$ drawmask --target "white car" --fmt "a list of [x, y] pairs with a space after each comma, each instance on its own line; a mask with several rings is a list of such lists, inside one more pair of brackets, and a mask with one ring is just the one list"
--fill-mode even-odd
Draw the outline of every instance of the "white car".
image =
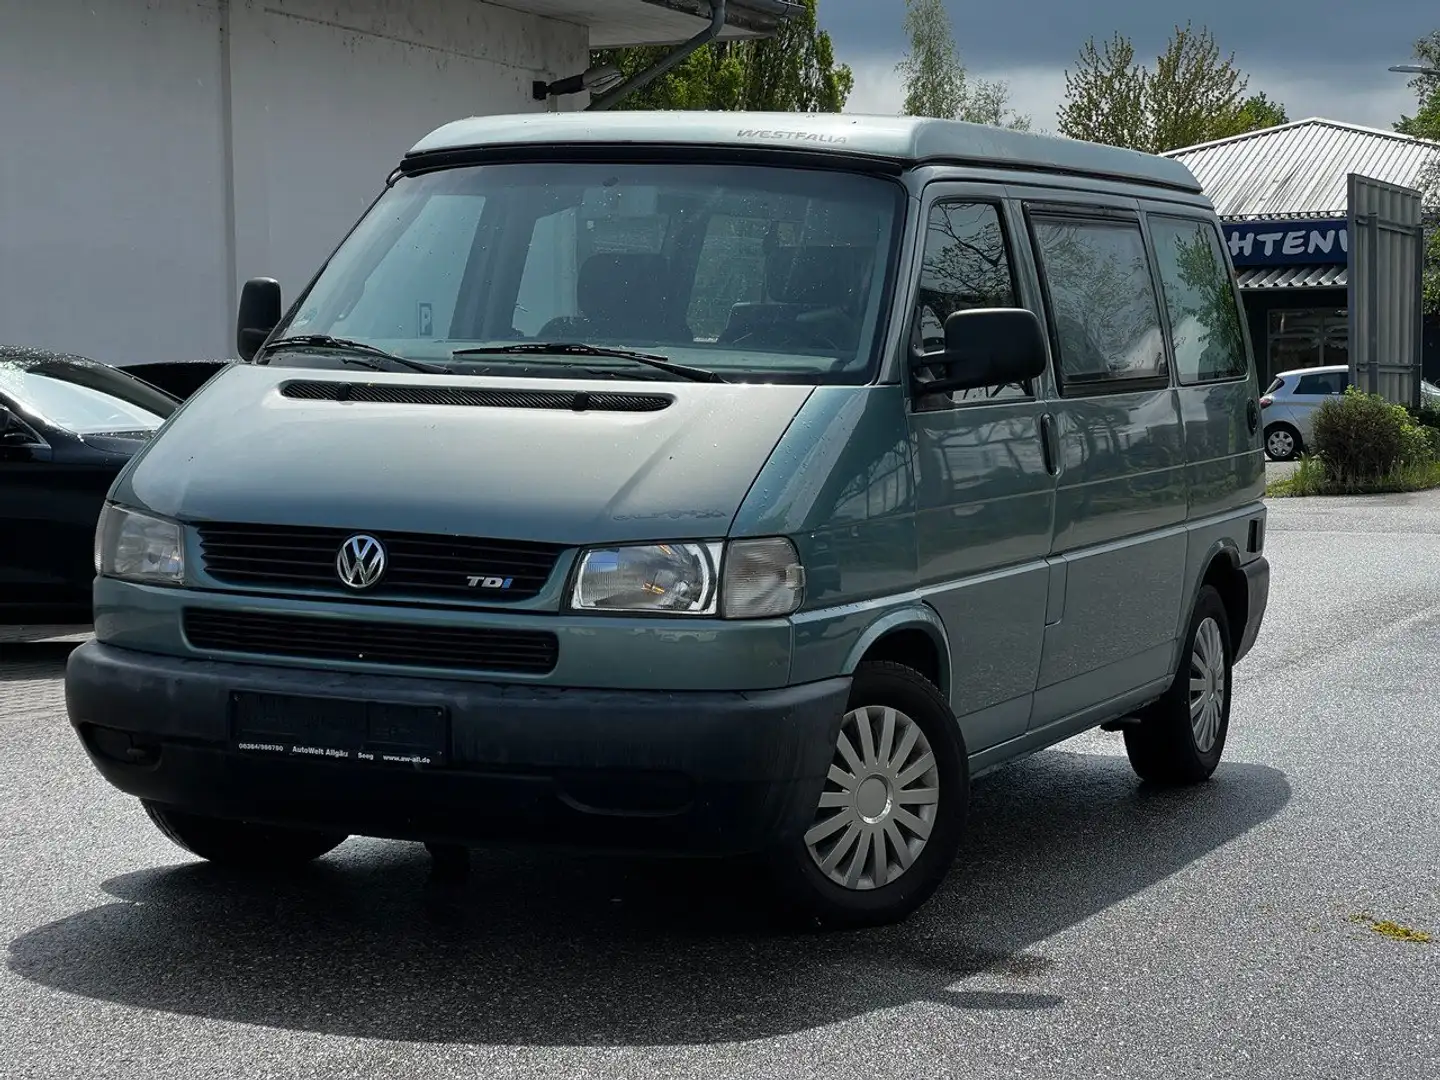
[[[1304, 451], [1311, 437], [1314, 414], [1322, 402], [1341, 396], [1352, 383], [1347, 365], [1328, 365], [1280, 372], [1259, 400], [1264, 424], [1264, 450], [1269, 459], [1277, 461], [1292, 460]], [[1422, 379], [1421, 386], [1422, 404], [1440, 408], [1440, 388]]]

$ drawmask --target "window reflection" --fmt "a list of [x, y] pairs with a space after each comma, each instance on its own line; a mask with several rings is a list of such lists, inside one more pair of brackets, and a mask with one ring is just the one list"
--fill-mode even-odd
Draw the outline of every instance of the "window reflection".
[[1149, 220], [1170, 321], [1173, 351], [1179, 378], [1184, 384], [1238, 378], [1247, 374], [1244, 340], [1233, 284], [1215, 228], [1208, 222], [1151, 216]]
[[1044, 266], [1049, 289], [1063, 384], [1088, 387], [1094, 384], [1165, 377], [1167, 373], [1156, 302], [1143, 240], [1138, 222], [1076, 221], [1054, 218], [1036, 218], [1034, 229], [1036, 244]]
[[[955, 312], [974, 309], [1019, 306], [1007, 241], [997, 205], [956, 201], [935, 204], [930, 213], [912, 333], [912, 349], [925, 355], [945, 350], [944, 322]], [[1015, 399], [1031, 396], [1030, 385], [1011, 384], [1003, 386], [981, 387], [946, 395], [951, 401]]]

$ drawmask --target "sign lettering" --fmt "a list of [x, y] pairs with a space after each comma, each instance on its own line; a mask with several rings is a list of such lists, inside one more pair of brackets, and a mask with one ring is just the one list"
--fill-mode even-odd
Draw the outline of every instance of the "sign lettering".
[[843, 144], [847, 142], [847, 137], [842, 135], [831, 135], [810, 131], [751, 129], [740, 129], [737, 137], [746, 138], [806, 142], [828, 144]]
[[1238, 266], [1319, 265], [1345, 265], [1348, 260], [1348, 228], [1345, 219], [1224, 223], [1224, 233], [1233, 263]]

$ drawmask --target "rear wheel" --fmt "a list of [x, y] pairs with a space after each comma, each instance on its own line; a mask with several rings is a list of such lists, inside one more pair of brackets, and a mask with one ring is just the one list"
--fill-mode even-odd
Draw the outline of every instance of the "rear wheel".
[[1200, 592], [1191, 621], [1185, 651], [1171, 687], [1163, 698], [1149, 708], [1138, 725], [1123, 728], [1127, 755], [1136, 773], [1144, 780], [1165, 785], [1194, 784], [1208, 779], [1219, 765], [1228, 733], [1232, 680], [1233, 652], [1226, 609], [1216, 588], [1206, 585]]
[[1297, 457], [1302, 449], [1302, 442], [1298, 430], [1286, 423], [1278, 422], [1266, 428], [1264, 440], [1265, 453], [1274, 461], [1289, 461]]
[[317, 859], [340, 845], [347, 838], [344, 834], [285, 828], [209, 817], [142, 800], [146, 813], [161, 832], [176, 845], [208, 861], [221, 865], [256, 869], [293, 867]]
[[968, 798], [968, 763], [963, 737], [948, 704], [935, 686], [910, 668], [887, 662], [866, 662], [857, 669], [829, 773], [809, 829], [774, 853], [774, 868], [780, 885], [798, 910], [827, 928], [870, 926], [903, 920], [929, 898], [951, 867], [963, 837]]

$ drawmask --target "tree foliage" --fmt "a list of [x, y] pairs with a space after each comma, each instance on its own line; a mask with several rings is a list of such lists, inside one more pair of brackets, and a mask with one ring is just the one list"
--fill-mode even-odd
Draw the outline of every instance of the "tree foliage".
[[[830, 35], [818, 26], [817, 0], [800, 0], [804, 11], [782, 23], [774, 36], [765, 39], [716, 42], [703, 46], [658, 79], [619, 100], [613, 108], [635, 110], [673, 109], [692, 110], [806, 112], [841, 112], [853, 87], [853, 74], [848, 66], [836, 63]], [[671, 51], [671, 46], [660, 46], [596, 51], [592, 56], [593, 65], [614, 65], [627, 78], [653, 65]]]
[[1270, 100], [1264, 92], [1260, 92], [1246, 99], [1240, 111], [1240, 121], [1241, 131], [1254, 131], [1289, 123], [1289, 118], [1285, 108], [1281, 103]]
[[[1410, 84], [1416, 94], [1419, 106], [1415, 116], [1404, 116], [1395, 126], [1397, 131], [1417, 137], [1440, 141], [1440, 75], [1421, 74], [1415, 77]], [[1418, 64], [1440, 70], [1440, 30], [1435, 30], [1415, 43], [1413, 55]]]
[[[1426, 216], [1427, 236], [1423, 304], [1426, 314], [1440, 317], [1440, 157], [1426, 171], [1421, 181], [1426, 197]], [[1415, 116], [1405, 116], [1394, 126], [1398, 132], [1440, 142], [1440, 75], [1420, 74], [1410, 84], [1417, 96], [1418, 106]], [[1440, 70], [1440, 30], [1435, 30], [1416, 42], [1413, 55], [1417, 63]]]
[[961, 60], [954, 38], [951, 23], [942, 0], [906, 0], [905, 28], [910, 41], [910, 50], [897, 67], [905, 86], [904, 115], [959, 120], [1029, 131], [1031, 119], [1017, 113], [1009, 107], [1009, 87], [1002, 81], [971, 80]]
[[1270, 100], [1262, 93], [1247, 97], [1248, 79], [1236, 64], [1234, 54], [1224, 54], [1207, 27], [1177, 26], [1151, 68], [1137, 63], [1133, 41], [1118, 33], [1099, 46], [1092, 37], [1081, 47], [1074, 70], [1066, 69], [1066, 98], [1059, 115], [1060, 132], [1071, 137], [1156, 153], [1236, 135], [1286, 121], [1284, 106]]

